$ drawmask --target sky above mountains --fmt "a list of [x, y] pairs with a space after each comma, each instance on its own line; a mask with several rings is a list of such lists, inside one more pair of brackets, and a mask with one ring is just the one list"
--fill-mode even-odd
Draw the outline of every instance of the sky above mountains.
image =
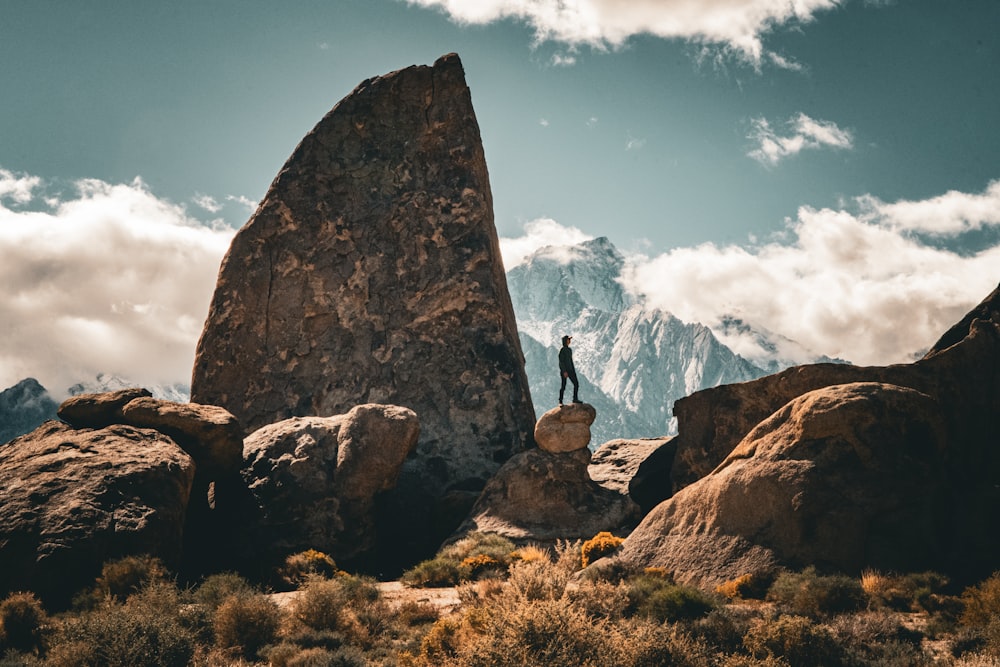
[[0, 278], [0, 388], [33, 374], [54, 390], [100, 371], [130, 375], [140, 381], [185, 381], [223, 252], [298, 141], [335, 103], [366, 78], [457, 51], [464, 62], [489, 164], [497, 221], [509, 265], [540, 245], [607, 236], [631, 258], [627, 286], [685, 320], [709, 323], [731, 314], [800, 341], [817, 352], [862, 363], [898, 363], [918, 353], [1000, 282], [1000, 37], [1000, 4], [992, 0], [534, 0], [298, 0], [293, 3], [108, 0], [98, 3], [17, 0], [5, 6], [0, 35]]

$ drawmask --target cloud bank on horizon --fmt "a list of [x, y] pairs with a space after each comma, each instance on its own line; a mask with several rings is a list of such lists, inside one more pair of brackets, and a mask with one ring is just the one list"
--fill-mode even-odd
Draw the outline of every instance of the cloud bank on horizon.
[[[907, 362], [922, 354], [952, 325], [994, 289], [1000, 279], [1000, 244], [964, 254], [941, 247], [933, 241], [989, 227], [1000, 228], [1000, 180], [992, 182], [983, 193], [950, 192], [927, 200], [886, 203], [870, 196], [860, 198], [847, 210], [801, 208], [782, 236], [761, 244], [719, 246], [711, 243], [679, 248], [654, 256], [632, 255], [628, 260], [622, 283], [631, 292], [644, 298], [649, 306], [666, 310], [684, 321], [702, 323], [716, 329], [722, 342], [752, 361], [769, 357], [752, 336], [722, 335], [722, 319], [734, 316], [756, 329], [788, 337], [813, 354], [845, 359], [864, 366]], [[500, 240], [508, 270], [554, 238], [579, 239], [580, 231], [570, 228], [561, 234], [554, 221], [526, 225], [524, 237]]]
[[[840, 210], [801, 207], [781, 237], [744, 246], [707, 244], [676, 248], [655, 256], [632, 255], [623, 281], [628, 289], [683, 320], [717, 326], [723, 317], [734, 316], [755, 327], [790, 338], [814, 352], [863, 364], [906, 362], [924, 350], [994, 288], [1000, 278], [1000, 245], [959, 254], [935, 242], [984, 229], [1000, 230], [1000, 179], [980, 193], [949, 192], [923, 201], [884, 202], [866, 195]], [[236, 230], [198, 219], [184, 207], [156, 197], [140, 179], [120, 185], [91, 180], [79, 181], [70, 195], [47, 196], [42, 178], [0, 170], [0, 316], [0, 390], [32, 375], [57, 395], [71, 385], [105, 371], [143, 383], [170, 384], [189, 381], [194, 353], [223, 256]], [[522, 237], [500, 239], [505, 267], [512, 268], [542, 246], [574, 245], [590, 238], [586, 233], [548, 218], [526, 223]], [[722, 341], [751, 360], [764, 356], [752, 339], [729, 336]]]
[[718, 47], [759, 67], [764, 61], [785, 68], [798, 69], [797, 65], [763, 47], [762, 37], [777, 27], [810, 22], [820, 13], [841, 6], [841, 0], [676, 0], [406, 0], [409, 4], [442, 10], [458, 23], [484, 24], [506, 19], [523, 20], [534, 28], [536, 41], [557, 41], [573, 47], [584, 45], [602, 49], [620, 47], [633, 35], [647, 34], [663, 38], [684, 39], [701, 45]]
[[192, 219], [182, 207], [155, 197], [139, 178], [128, 184], [109, 184], [95, 179], [76, 182], [72, 195], [45, 195], [42, 179], [0, 170], [0, 283], [5, 287], [0, 295], [0, 390], [28, 377], [35, 377], [58, 398], [74, 383], [93, 379], [98, 372], [113, 373], [140, 383], [165, 384], [189, 383], [195, 344], [202, 329], [221, 259], [234, 233], [232, 229]]

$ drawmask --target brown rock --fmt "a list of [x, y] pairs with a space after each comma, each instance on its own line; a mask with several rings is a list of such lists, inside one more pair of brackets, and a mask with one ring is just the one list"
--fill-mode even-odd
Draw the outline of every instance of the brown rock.
[[596, 411], [593, 406], [585, 403], [561, 405], [544, 413], [535, 425], [534, 436], [539, 448], [552, 453], [564, 453], [586, 448], [591, 440], [590, 426], [596, 418]]
[[618, 531], [625, 527], [631, 527], [639, 519], [638, 508], [625, 494], [602, 486], [590, 479], [587, 473], [590, 451], [584, 448], [566, 453], [552, 453], [539, 449], [533, 449], [511, 458], [486, 486], [465, 522], [453, 538], [474, 531], [495, 533], [517, 541], [547, 542], [556, 540], [589, 538], [602, 531]]
[[194, 473], [194, 462], [172, 440], [153, 430], [116, 425], [97, 430], [76, 430], [61, 422], [49, 421], [34, 431], [0, 447], [0, 560], [0, 595], [11, 590], [33, 590], [54, 605], [64, 604], [81, 588], [92, 583], [105, 561], [127, 555], [152, 554], [172, 566], [179, 562], [185, 513]]
[[278, 561], [290, 553], [312, 548], [327, 552], [340, 561], [359, 557], [374, 549], [378, 527], [373, 508], [377, 495], [394, 487], [404, 459], [416, 444], [420, 428], [417, 416], [411, 410], [395, 406], [361, 405], [341, 416], [292, 418], [259, 429], [245, 439], [243, 475], [259, 510], [259, 517], [250, 528], [249, 548], [268, 561]]
[[243, 430], [237, 419], [225, 409], [215, 406], [173, 402], [146, 397], [131, 400], [121, 408], [122, 422], [141, 428], [151, 428], [167, 435], [180, 445], [195, 460], [199, 473], [211, 478], [239, 471], [242, 463], [243, 439]]
[[641, 465], [648, 457], [671, 440], [671, 436], [662, 438], [616, 439], [604, 443], [593, 452], [588, 471], [590, 478], [605, 487], [623, 494], [629, 494], [630, 483]]
[[[405, 466], [397, 508], [423, 513], [401, 519], [400, 539], [422, 541], [423, 550], [456, 526], [434, 526], [429, 505], [456, 487], [482, 486], [504, 461], [530, 443], [534, 415], [493, 219], [491, 190], [478, 127], [460, 60], [452, 53], [431, 66], [412, 67], [364, 82], [319, 122], [294, 151], [249, 222], [238, 232], [222, 265], [212, 304], [198, 347], [192, 381], [192, 401], [226, 407], [249, 431], [292, 416], [336, 416], [361, 403], [388, 403], [408, 407], [420, 415], [421, 433], [416, 455]], [[409, 543], [398, 551], [418, 555]]]
[[77, 395], [69, 398], [60, 405], [57, 412], [60, 419], [77, 428], [102, 428], [115, 424], [123, 423], [122, 408], [131, 401], [138, 398], [152, 396], [148, 390], [136, 387], [109, 392]]
[[656, 507], [624, 542], [621, 558], [641, 565], [667, 568], [679, 581], [709, 588], [747, 573], [764, 573], [778, 566], [800, 568], [808, 564], [824, 569], [858, 573], [863, 567], [902, 572], [939, 568], [969, 545], [955, 543], [950, 519], [952, 486], [946, 471], [946, 426], [938, 403], [929, 396], [908, 388], [876, 383], [856, 383], [823, 388], [798, 397], [755, 428], [715, 471]]

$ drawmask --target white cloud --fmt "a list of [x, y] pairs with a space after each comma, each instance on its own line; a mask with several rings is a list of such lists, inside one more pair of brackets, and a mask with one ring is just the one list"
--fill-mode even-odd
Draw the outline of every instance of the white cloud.
[[796, 155], [805, 149], [817, 149], [825, 147], [837, 149], [849, 149], [853, 147], [853, 136], [850, 131], [839, 128], [835, 123], [828, 121], [816, 120], [802, 113], [785, 122], [791, 132], [784, 136], [779, 135], [765, 118], [756, 118], [751, 120], [752, 128], [748, 138], [756, 142], [756, 147], [748, 152], [748, 156], [767, 166], [774, 166], [784, 159]]
[[550, 124], [549, 120], [545, 118], [541, 118], [540, 120], [539, 118], [539, 124], [543, 127], [548, 127]]
[[39, 177], [24, 175], [19, 175], [4, 169], [0, 169], [0, 203], [5, 199], [11, 200], [15, 203], [22, 204], [28, 203], [33, 197], [33, 191], [42, 183]]
[[941, 236], [955, 235], [993, 225], [1000, 225], [1000, 180], [991, 182], [983, 194], [971, 194], [955, 191], [924, 201], [901, 201], [889, 204], [870, 196], [863, 199], [862, 203], [869, 211], [872, 216], [885, 219], [893, 229], [925, 233]]
[[[961, 210], [967, 216], [970, 207], [943, 205], [941, 201], [972, 203], [976, 221], [1000, 226], [1000, 181], [992, 183], [982, 196], [954, 193], [920, 202], [901, 202], [872, 208], [870, 197], [860, 201], [860, 212], [802, 207], [789, 229], [789, 241], [747, 247], [706, 245], [675, 249], [656, 257], [634, 259], [625, 281], [627, 287], [684, 320], [716, 325], [724, 315], [734, 315], [753, 325], [787, 336], [815, 353], [844, 358], [860, 364], [885, 364], [907, 361], [933, 344], [942, 333], [995, 288], [1000, 278], [1000, 245], [966, 256], [924, 244], [907, 232], [915, 219], [928, 226], [935, 215]], [[745, 340], [741, 351], [753, 356], [753, 341]]]
[[541, 248], [549, 246], [569, 246], [584, 242], [593, 238], [577, 228], [564, 226], [549, 218], [541, 218], [529, 222], [524, 225], [524, 235], [514, 238], [500, 238], [501, 252], [505, 269], [509, 270], [521, 263], [530, 255]]
[[552, 57], [551, 62], [553, 66], [562, 67], [567, 67], [575, 65], [578, 59], [573, 55], [560, 53], [555, 53]]
[[42, 211], [14, 210], [0, 203], [0, 336], [0, 389], [32, 375], [57, 396], [73, 383], [93, 377], [99, 371], [119, 374], [139, 382], [173, 383], [189, 381], [196, 341], [201, 331], [222, 258], [234, 233], [231, 229], [212, 229], [189, 217], [182, 207], [155, 197], [138, 178], [130, 184], [111, 184], [96, 180], [78, 181], [75, 194]]
[[200, 193], [196, 193], [192, 200], [197, 206], [211, 213], [217, 213], [222, 209], [222, 205], [211, 196]]
[[484, 24], [503, 19], [523, 20], [534, 28], [537, 41], [556, 41], [572, 45], [584, 44], [599, 48], [620, 47], [633, 35], [648, 34], [664, 38], [675, 38], [719, 46], [758, 66], [766, 59], [762, 37], [781, 25], [810, 22], [821, 12], [838, 7], [844, 0], [406, 0], [409, 4], [440, 9], [459, 23]]
[[228, 202], [234, 202], [246, 208], [248, 212], [252, 212], [258, 207], [258, 202], [242, 195], [237, 196], [233, 195], [227, 195], [225, 199]]

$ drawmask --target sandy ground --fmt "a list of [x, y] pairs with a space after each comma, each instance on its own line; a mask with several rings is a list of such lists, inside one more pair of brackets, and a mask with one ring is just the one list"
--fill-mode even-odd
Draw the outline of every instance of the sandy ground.
[[[411, 588], [398, 581], [391, 581], [387, 582], [379, 582], [377, 585], [384, 599], [391, 605], [398, 606], [407, 602], [414, 602], [427, 604], [436, 608], [444, 616], [456, 610], [460, 604], [459, 597], [456, 588]], [[281, 607], [285, 607], [298, 595], [297, 591], [271, 594], [271, 598]]]

